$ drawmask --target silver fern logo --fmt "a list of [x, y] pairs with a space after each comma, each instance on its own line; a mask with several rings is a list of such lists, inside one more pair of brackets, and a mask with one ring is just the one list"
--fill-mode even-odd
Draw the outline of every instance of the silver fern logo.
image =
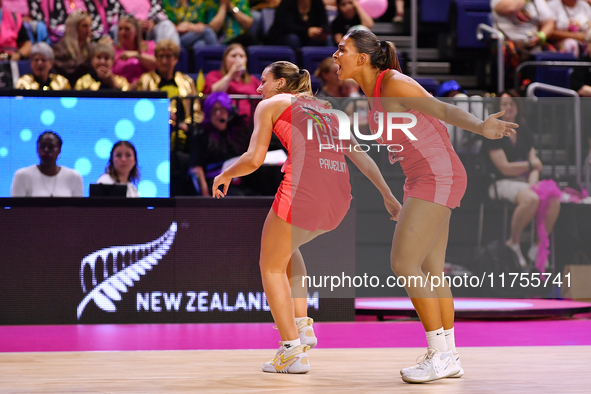
[[[77, 309], [77, 316], [79, 320], [88, 303], [92, 301], [101, 309], [108, 312], [116, 312], [115, 302], [122, 300], [121, 293], [125, 293], [148, 271], [157, 265], [170, 248], [174, 240], [177, 230], [177, 223], [173, 222], [170, 227], [162, 236], [155, 240], [144, 244], [123, 246], [115, 246], [99, 250], [85, 257], [81, 262], [80, 275], [82, 290], [87, 293], [84, 277], [84, 268], [89, 265], [92, 275], [92, 288], [79, 305]], [[96, 265], [100, 260], [103, 265], [103, 281], [97, 284], [96, 271]], [[113, 274], [109, 276], [107, 263], [111, 256], [113, 263]], [[122, 268], [118, 271], [117, 265], [118, 261]], [[125, 266], [127, 260], [129, 265]]]

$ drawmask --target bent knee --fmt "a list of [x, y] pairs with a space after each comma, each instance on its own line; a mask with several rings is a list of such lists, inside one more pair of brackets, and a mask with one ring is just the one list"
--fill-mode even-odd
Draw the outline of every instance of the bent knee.
[[532, 190], [530, 189], [523, 189], [519, 194], [517, 200], [517, 204], [537, 209], [539, 205], [540, 200], [538, 194]]

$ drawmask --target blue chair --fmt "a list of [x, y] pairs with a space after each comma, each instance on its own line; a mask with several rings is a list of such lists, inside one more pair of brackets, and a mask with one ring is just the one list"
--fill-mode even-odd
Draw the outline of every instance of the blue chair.
[[214, 70], [220, 70], [222, 64], [223, 56], [226, 46], [222, 45], [212, 45], [210, 46], [205, 46], [201, 47], [195, 51], [194, 57], [195, 61], [195, 72], [202, 70], [204, 74]]
[[451, 3], [451, 0], [422, 0], [420, 8], [421, 10], [421, 22], [442, 23], [447, 23], [449, 20], [449, 11]]
[[296, 62], [296, 54], [289, 46], [250, 46], [247, 48], [248, 52], [248, 70], [250, 74], [261, 74], [267, 66], [273, 62], [282, 60], [291, 62], [295, 64]]
[[491, 25], [491, 9], [489, 0], [455, 0], [457, 13], [456, 26], [456, 32], [457, 38], [456, 45], [458, 48], [471, 49], [482, 49], [486, 48], [486, 43], [477, 39], [476, 34], [477, 26], [481, 23]]
[[[534, 76], [534, 81], [558, 86], [565, 88], [570, 89], [570, 75], [572, 72], [572, 68], [564, 67], [545, 67], [537, 67]], [[541, 52], [534, 55], [534, 60], [539, 61], [577, 61], [577, 58], [573, 54], [567, 53], [545, 52]], [[541, 95], [541, 93], [536, 95]]]
[[179, 59], [175, 68], [176, 71], [179, 71], [183, 73], [188, 73], [189, 71], [188, 59], [188, 55], [187, 51], [183, 48], [181, 46], [180, 50]]
[[320, 63], [327, 57], [331, 57], [337, 49], [336, 47], [302, 47], [301, 49], [302, 67], [308, 70], [312, 74], [314, 73]]
[[440, 85], [439, 82], [432, 78], [427, 78], [419, 77], [414, 79], [426, 90], [430, 93], [434, 95], [436, 95]]
[[32, 70], [31, 65], [29, 60], [22, 60], [17, 62], [20, 76], [22, 76], [26, 74], [31, 74], [32, 72]]

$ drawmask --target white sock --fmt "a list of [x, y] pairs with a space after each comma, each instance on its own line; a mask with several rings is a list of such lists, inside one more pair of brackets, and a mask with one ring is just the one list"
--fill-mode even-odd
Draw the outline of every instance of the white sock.
[[296, 325], [300, 323], [299, 322], [305, 319], [309, 319], [308, 318], [306, 315], [305, 317], [295, 318]]
[[282, 341], [283, 348], [284, 348], [286, 352], [288, 352], [298, 346], [301, 345], [301, 342], [299, 338], [298, 339], [289, 341]]
[[436, 330], [426, 332], [426, 336], [428, 343], [428, 347], [436, 349], [440, 351], [440, 352], [444, 352], [448, 351], [447, 345], [444, 332], [443, 327]]
[[458, 353], [456, 349], [455, 344], [454, 328], [452, 327], [451, 329], [445, 330], [444, 329], [444, 333], [446, 341], [448, 348], [453, 354], [457, 354]]

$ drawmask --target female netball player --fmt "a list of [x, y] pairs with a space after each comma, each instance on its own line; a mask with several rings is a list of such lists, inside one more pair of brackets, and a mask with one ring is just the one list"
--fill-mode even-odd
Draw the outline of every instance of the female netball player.
[[[351, 198], [348, 172], [343, 151], [372, 182], [382, 194], [386, 208], [393, 219], [397, 219], [401, 205], [392, 194], [374, 162], [367, 154], [353, 149], [358, 144], [355, 140], [339, 142], [336, 138], [338, 134], [338, 121], [336, 116], [323, 116], [318, 110], [329, 108], [312, 96], [310, 74], [306, 71], [289, 62], [279, 61], [268, 66], [263, 72], [258, 90], [263, 99], [257, 106], [254, 116], [254, 129], [248, 150], [235, 163], [214, 179], [212, 196], [218, 198], [225, 196], [232, 178], [250, 174], [263, 164], [273, 131], [288, 151], [288, 158], [283, 169], [285, 174], [263, 227], [261, 244], [260, 265], [264, 290], [274, 319], [282, 339], [281, 346], [273, 359], [263, 365], [263, 372], [305, 373], [311, 370], [306, 351], [317, 343], [311, 327], [311, 319], [307, 319], [307, 301], [305, 297], [291, 298], [292, 275], [299, 276], [305, 271], [304, 262], [299, 247], [323, 233], [335, 229], [345, 216], [349, 208]], [[307, 130], [308, 120], [313, 118], [314, 132], [308, 135]], [[329, 149], [343, 142], [341, 149]], [[319, 149], [320, 143], [325, 148]]]
[[[390, 153], [390, 163], [400, 162], [406, 177], [403, 205], [393, 238], [391, 254], [391, 267], [398, 277], [421, 277], [425, 284], [428, 277], [441, 276], [443, 271], [447, 244], [451, 209], [458, 207], [466, 188], [466, 172], [451, 144], [444, 121], [491, 139], [498, 139], [515, 133], [516, 124], [497, 120], [504, 112], [497, 113], [483, 121], [453, 105], [446, 104], [432, 97], [413, 79], [402, 74], [394, 46], [391, 42], [381, 41], [371, 32], [358, 30], [347, 34], [341, 41], [337, 50], [333, 56], [339, 68], [337, 73], [342, 81], [351, 78], [358, 83], [368, 98], [370, 106], [369, 120], [372, 132], [379, 132], [378, 121], [388, 122], [387, 113], [403, 113], [399, 119], [390, 119], [396, 124], [404, 123], [403, 116], [415, 115], [417, 125], [407, 130], [417, 139], [413, 140], [400, 130], [394, 130], [388, 137], [386, 124], [382, 124], [384, 133], [376, 141], [387, 144], [400, 144], [404, 147], [400, 153]], [[401, 369], [402, 379], [407, 382], [426, 382], [447, 377], [461, 377], [463, 372], [455, 345], [453, 326], [454, 320], [454, 307], [451, 291], [447, 283], [432, 290], [429, 286], [423, 287], [420, 282], [406, 281], [406, 289], [426, 332], [428, 347], [426, 355], [417, 366]]]

